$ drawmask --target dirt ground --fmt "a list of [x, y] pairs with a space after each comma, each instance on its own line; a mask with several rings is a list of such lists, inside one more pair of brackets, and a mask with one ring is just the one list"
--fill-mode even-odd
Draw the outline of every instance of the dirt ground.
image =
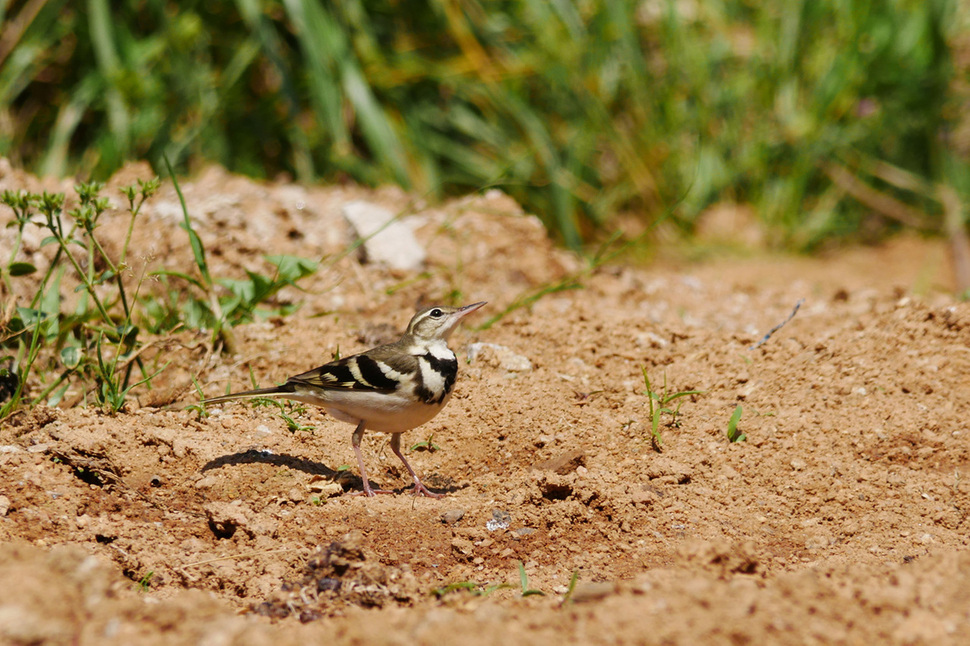
[[[237, 327], [238, 355], [211, 354], [207, 335], [185, 332], [158, 341], [152, 352], [170, 363], [150, 391], [140, 390], [127, 411], [112, 416], [91, 408], [37, 408], [0, 422], [0, 642], [15, 644], [623, 644], [929, 644], [964, 644], [970, 631], [970, 436], [965, 425], [970, 397], [970, 307], [949, 296], [949, 265], [943, 243], [907, 237], [815, 258], [715, 255], [694, 263], [662, 259], [643, 266], [607, 265], [584, 274], [583, 263], [549, 243], [537, 221], [498, 191], [432, 208], [395, 190], [260, 184], [212, 168], [182, 187], [215, 276], [241, 278], [246, 269], [267, 272], [266, 252], [326, 259], [320, 271], [278, 299], [303, 304], [296, 314]], [[291, 431], [276, 409], [235, 402], [197, 413], [193, 375], [210, 397], [257, 382], [265, 386], [400, 333], [418, 304], [490, 302], [451, 338], [461, 361], [455, 395], [440, 416], [404, 436], [411, 462], [443, 499], [413, 498], [407, 477], [381, 434], [365, 436], [364, 452], [373, 482], [399, 493], [371, 498], [343, 494], [361, 489], [347, 425], [313, 409], [291, 413], [302, 429]], [[392, 271], [342, 252], [352, 239], [340, 206], [358, 198], [404, 212], [429, 256], [423, 273]], [[191, 268], [191, 257], [173, 188], [166, 184], [135, 226], [132, 277], [147, 267]], [[641, 368], [658, 392], [701, 391], [670, 403], [679, 414], [661, 413], [656, 447]], [[0, 188], [69, 189], [71, 184], [41, 181], [0, 164]], [[577, 274], [583, 287], [551, 293], [478, 330], [512, 303]], [[117, 213], [100, 230], [111, 247], [124, 238], [125, 215]], [[727, 442], [728, 423], [738, 403], [745, 442]], [[43, 265], [39, 231], [27, 236], [26, 256]], [[147, 171], [132, 166], [112, 182], [119, 186]], [[759, 347], [752, 348], [801, 303], [796, 315]]]

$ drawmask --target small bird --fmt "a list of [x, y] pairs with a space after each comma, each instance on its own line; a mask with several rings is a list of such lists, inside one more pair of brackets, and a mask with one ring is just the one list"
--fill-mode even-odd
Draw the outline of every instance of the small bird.
[[359, 445], [367, 429], [391, 434], [390, 448], [402, 462], [414, 481], [414, 493], [436, 498], [443, 497], [427, 489], [401, 452], [401, 434], [432, 419], [447, 404], [457, 375], [458, 361], [446, 341], [463, 319], [487, 303], [483, 301], [461, 307], [433, 306], [419, 310], [411, 319], [405, 332], [396, 342], [382, 345], [362, 353], [342, 358], [290, 378], [279, 386], [251, 390], [203, 400], [205, 405], [258, 397], [276, 397], [321, 406], [337, 419], [357, 425], [351, 439], [363, 483], [363, 495], [392, 492], [371, 489]]

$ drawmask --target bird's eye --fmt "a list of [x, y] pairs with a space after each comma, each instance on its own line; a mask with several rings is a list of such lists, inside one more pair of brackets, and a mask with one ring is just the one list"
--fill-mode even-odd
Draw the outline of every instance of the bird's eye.
[[431, 310], [429, 314], [432, 318], [440, 318], [443, 314], [442, 310], [435, 308], [435, 309]]

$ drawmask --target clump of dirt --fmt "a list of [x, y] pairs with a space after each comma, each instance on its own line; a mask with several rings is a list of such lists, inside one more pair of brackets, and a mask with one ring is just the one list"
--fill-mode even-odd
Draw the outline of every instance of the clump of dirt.
[[353, 531], [326, 546], [321, 546], [312, 552], [306, 562], [304, 576], [299, 581], [283, 583], [281, 592], [253, 608], [257, 614], [278, 619], [294, 615], [303, 623], [327, 616], [336, 616], [347, 604], [368, 608], [381, 608], [390, 604], [410, 605], [419, 600], [422, 592], [409, 567], [384, 566], [365, 547], [362, 532]]
[[[206, 333], [183, 331], [152, 341], [150, 352], [169, 366], [118, 415], [67, 404], [85, 399], [75, 384], [60, 407], [18, 412], [0, 426], [0, 579], [21, 584], [0, 589], [0, 636], [9, 643], [375, 643], [470, 643], [855, 643], [958, 643], [970, 629], [966, 608], [970, 495], [970, 306], [951, 297], [945, 245], [909, 237], [814, 259], [762, 256], [591, 267], [550, 243], [538, 222], [497, 191], [430, 208], [396, 190], [255, 183], [212, 168], [182, 186], [214, 276], [237, 279], [266, 268], [263, 253], [285, 253], [324, 261], [315, 275], [278, 293], [273, 305], [301, 305], [293, 315], [268, 317], [236, 328], [238, 355], [216, 354]], [[408, 460], [443, 500], [411, 497], [411, 482], [380, 433], [365, 435], [363, 448], [373, 484], [398, 493], [371, 498], [343, 495], [360, 489], [348, 426], [311, 407], [274, 408], [238, 402], [200, 412], [193, 379], [209, 397], [256, 382], [263, 386], [395, 337], [422, 303], [489, 301], [451, 340], [462, 361], [453, 399], [440, 415], [403, 438]], [[345, 252], [354, 241], [340, 207], [361, 198], [405, 215], [429, 258], [418, 273], [390, 269]], [[131, 281], [145, 268], [192, 266], [176, 195], [167, 184], [135, 224]], [[0, 178], [0, 189], [64, 189], [57, 184], [11, 171]], [[41, 268], [53, 252], [36, 231], [25, 236], [25, 256]], [[102, 227], [108, 244], [123, 244], [128, 221], [112, 211]], [[29, 276], [0, 301], [23, 305], [32, 294]], [[728, 422], [740, 404], [742, 443], [727, 440]], [[144, 294], [173, 286], [151, 283]]]

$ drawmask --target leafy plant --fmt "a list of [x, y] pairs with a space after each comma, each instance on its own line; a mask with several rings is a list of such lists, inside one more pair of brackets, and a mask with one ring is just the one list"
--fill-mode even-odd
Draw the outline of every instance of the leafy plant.
[[745, 434], [738, 429], [738, 424], [742, 415], [742, 405], [738, 404], [733, 413], [729, 421], [727, 429], [727, 436], [730, 442], [733, 443], [744, 441], [747, 439]]
[[[128, 198], [128, 234], [119, 254], [115, 258], [105, 250], [96, 232], [102, 216], [110, 206], [108, 199], [100, 195], [104, 186], [96, 181], [77, 185], [78, 205], [65, 212], [65, 194], [3, 191], [0, 200], [14, 211], [17, 230], [14, 247], [2, 273], [7, 288], [13, 290], [13, 279], [36, 273], [36, 266], [16, 260], [25, 226], [32, 224], [46, 229], [48, 234], [40, 246], [56, 245], [54, 255], [27, 307], [18, 307], [7, 319], [0, 346], [16, 353], [0, 357], [11, 364], [7, 371], [17, 376], [18, 384], [13, 395], [0, 409], [0, 419], [9, 414], [22, 401], [24, 385], [43, 349], [48, 349], [59, 358], [59, 375], [45, 384], [33, 401], [59, 402], [74, 375], [94, 385], [92, 396], [97, 403], [115, 412], [122, 407], [130, 390], [151, 380], [162, 369], [148, 370], [139, 357], [140, 331], [133, 321], [132, 305], [142, 284], [140, 277], [132, 293], [126, 282], [128, 244], [135, 221], [145, 201], [159, 189], [159, 182], [155, 179], [121, 189]], [[79, 295], [73, 312], [61, 312], [61, 287], [66, 277], [75, 284], [73, 291]], [[132, 377], [135, 366], [139, 369], [139, 378]]]
[[[30, 276], [36, 285], [28, 306], [0, 312], [0, 387], [11, 395], [0, 408], [0, 420], [22, 403], [27, 378], [34, 374], [42, 386], [29, 402], [60, 403], [72, 382], [82, 386], [83, 396], [112, 411], [121, 410], [133, 388], [148, 384], [166, 365], [147, 366], [142, 357], [148, 347], [143, 334], [165, 334], [179, 327], [210, 330], [228, 352], [236, 349], [232, 326], [263, 316], [289, 314], [298, 307], [292, 304], [265, 305], [282, 289], [316, 272], [317, 262], [284, 254], [265, 257], [274, 270], [270, 276], [248, 271], [246, 279], [216, 279], [210, 274], [201, 240], [192, 227], [183, 196], [173, 176], [183, 210], [184, 222], [198, 273], [194, 275], [164, 269], [151, 275], [161, 281], [162, 293], [142, 294], [146, 275], [134, 276], [127, 258], [136, 220], [145, 202], [160, 188], [157, 178], [120, 189], [127, 201], [128, 221], [124, 240], [118, 252], [109, 252], [97, 231], [110, 204], [97, 181], [77, 185], [77, 205], [67, 210], [65, 194], [3, 191], [0, 200], [14, 211], [14, 246], [0, 267], [0, 276], [7, 291], [14, 291], [15, 282]], [[55, 247], [49, 266], [37, 281], [35, 265], [18, 259], [26, 226], [39, 226], [48, 233], [40, 245]], [[292, 430], [303, 428], [283, 411], [284, 419]], [[62, 292], [72, 290], [77, 295], [73, 302], [62, 298]], [[172, 287], [169, 280], [187, 282], [190, 289]], [[35, 370], [43, 356], [43, 370]]]
[[663, 376], [663, 385], [660, 392], [654, 392], [645, 367], [640, 367], [646, 388], [644, 393], [648, 398], [652, 446], [657, 452], [661, 452], [663, 442], [659, 428], [661, 415], [665, 413], [671, 416], [669, 424], [678, 425], [677, 418], [680, 414], [680, 407], [683, 402], [679, 402], [676, 408], [667, 407], [670, 403], [687, 396], [702, 394], [706, 391], [697, 390], [681, 391], [673, 393], [668, 392], [666, 371]]
[[545, 596], [545, 593], [540, 590], [531, 588], [529, 587], [528, 578], [524, 565], [520, 560], [518, 563], [519, 576], [522, 596], [524, 597], [536, 595]]
[[237, 346], [232, 327], [250, 321], [259, 316], [287, 315], [296, 310], [296, 305], [276, 305], [270, 308], [261, 307], [284, 287], [295, 286], [298, 281], [315, 273], [320, 265], [315, 261], [288, 255], [268, 255], [263, 257], [274, 269], [272, 275], [265, 275], [247, 270], [245, 279], [213, 278], [206, 259], [206, 253], [201, 239], [193, 227], [189, 211], [174, 171], [169, 163], [168, 169], [182, 209], [183, 221], [181, 226], [187, 232], [196, 270], [195, 275], [168, 269], [159, 270], [151, 275], [166, 281], [172, 279], [188, 285], [191, 289], [170, 289], [168, 299], [157, 299], [146, 303], [146, 310], [152, 322], [152, 331], [161, 332], [168, 331], [178, 324], [194, 329], [211, 329], [214, 342], [219, 340], [228, 354], [236, 354]]
[[416, 443], [409, 448], [409, 453], [421, 450], [427, 451], [432, 453], [441, 449], [442, 448], [433, 442], [434, 433], [431, 433], [426, 440], [420, 441]]

